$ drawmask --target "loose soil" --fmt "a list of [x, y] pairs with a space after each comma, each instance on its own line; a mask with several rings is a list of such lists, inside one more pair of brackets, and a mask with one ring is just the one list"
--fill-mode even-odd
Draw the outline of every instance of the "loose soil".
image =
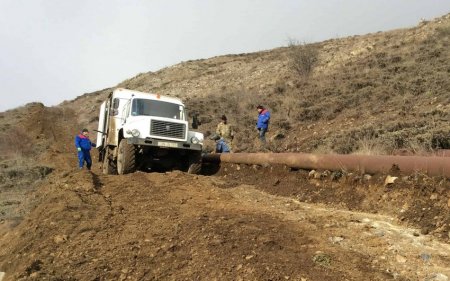
[[[371, 187], [339, 181], [327, 193], [327, 179], [311, 180], [306, 172], [289, 170], [283, 167], [262, 167], [239, 165], [229, 165], [220, 168], [215, 176], [195, 176], [176, 171], [165, 173], [138, 173], [122, 176], [102, 176], [96, 166], [93, 172], [65, 170], [52, 173], [34, 193], [36, 206], [18, 226], [9, 229], [2, 237], [0, 251], [0, 269], [6, 272], [6, 280], [395, 280], [432, 280], [436, 274], [450, 275], [450, 246], [438, 231], [425, 235], [415, 226], [413, 217], [422, 216], [423, 212], [395, 217], [395, 200], [384, 199], [378, 206], [391, 204], [379, 209], [374, 198], [380, 192], [391, 194], [389, 198], [401, 197], [403, 187], [396, 186], [387, 188], [375, 184]], [[448, 208], [444, 208], [440, 214], [448, 219]], [[74, 161], [68, 154], [66, 161]], [[375, 202], [372, 206], [365, 204], [369, 201]], [[360, 190], [363, 186], [367, 189], [365, 193]], [[402, 203], [410, 203], [404, 197]], [[349, 196], [352, 192], [359, 195]]]

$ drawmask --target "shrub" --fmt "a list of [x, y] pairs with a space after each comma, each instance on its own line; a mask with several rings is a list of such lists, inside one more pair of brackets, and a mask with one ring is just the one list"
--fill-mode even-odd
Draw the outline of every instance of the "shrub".
[[443, 37], [447, 37], [450, 36], [450, 24], [446, 24], [446, 25], [441, 26], [437, 28], [436, 29], [436, 30], [438, 34], [439, 35]]
[[431, 139], [431, 147], [434, 149], [450, 149], [450, 132], [439, 131], [433, 133]]
[[31, 155], [34, 151], [31, 139], [24, 129], [15, 127], [9, 129], [1, 134], [0, 135], [0, 154], [4, 156], [12, 157], [27, 156]]
[[308, 76], [312, 71], [317, 61], [318, 57], [318, 52], [315, 46], [311, 44], [299, 43], [297, 41], [290, 39], [288, 45], [289, 49], [289, 65], [291, 69], [302, 77]]

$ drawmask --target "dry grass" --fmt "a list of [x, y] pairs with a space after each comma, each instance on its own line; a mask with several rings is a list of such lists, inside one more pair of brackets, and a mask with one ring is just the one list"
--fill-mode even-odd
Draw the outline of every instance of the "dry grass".
[[[450, 149], [449, 101], [450, 83], [450, 43], [449, 36], [450, 16], [410, 29], [345, 38], [314, 44], [307, 44], [291, 41], [288, 47], [250, 54], [231, 55], [186, 62], [151, 73], [143, 73], [120, 84], [124, 87], [181, 97], [192, 111], [198, 113], [203, 126], [198, 129], [205, 133], [214, 131], [221, 115], [225, 114], [236, 129], [237, 148], [243, 151], [251, 151], [257, 138], [255, 127], [257, 116], [255, 106], [261, 104], [267, 107], [272, 114], [269, 135], [275, 135], [281, 131], [286, 137], [273, 143], [277, 151], [332, 151], [338, 153], [388, 153], [403, 149], [417, 153], [425, 153], [433, 149]], [[82, 122], [95, 123], [99, 98], [107, 94], [108, 89], [84, 96], [64, 106], [72, 107]]]
[[352, 154], [365, 155], [383, 155], [388, 154], [388, 151], [384, 145], [380, 143], [378, 139], [367, 137], [362, 137], [364, 138], [358, 140], [357, 143], [357, 147], [358, 147], [354, 153]]
[[34, 153], [33, 148], [33, 143], [29, 136], [25, 131], [25, 130], [17, 127], [13, 127], [5, 131], [0, 134], [0, 155], [5, 159], [21, 159], [24, 157], [30, 157]]

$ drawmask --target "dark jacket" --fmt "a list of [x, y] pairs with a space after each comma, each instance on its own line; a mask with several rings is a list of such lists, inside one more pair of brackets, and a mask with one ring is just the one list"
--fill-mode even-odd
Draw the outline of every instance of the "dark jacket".
[[267, 109], [263, 109], [259, 114], [257, 124], [257, 128], [260, 129], [268, 129], [269, 122], [270, 118], [270, 113]]
[[85, 136], [81, 134], [80, 134], [75, 137], [75, 145], [77, 148], [81, 148], [82, 150], [89, 151], [93, 145], [88, 137]]

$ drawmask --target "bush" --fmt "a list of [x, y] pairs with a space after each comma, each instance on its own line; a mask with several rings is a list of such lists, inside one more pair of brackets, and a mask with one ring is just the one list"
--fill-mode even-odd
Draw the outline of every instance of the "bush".
[[434, 149], [450, 149], [450, 132], [438, 131], [439, 132], [435, 132], [432, 134], [431, 143], [431, 147]]
[[288, 46], [290, 50], [289, 53], [289, 65], [291, 69], [302, 77], [309, 76], [313, 69], [317, 61], [318, 57], [318, 52], [316, 48], [312, 44], [299, 43], [293, 40], [289, 40]]
[[0, 133], [0, 154], [5, 157], [12, 158], [20, 156], [30, 156], [34, 151], [32, 141], [29, 136], [24, 129], [15, 127], [7, 130], [8, 131]]
[[450, 24], [446, 24], [441, 26], [437, 28], [436, 27], [437, 34], [443, 37], [447, 37], [450, 36]]

